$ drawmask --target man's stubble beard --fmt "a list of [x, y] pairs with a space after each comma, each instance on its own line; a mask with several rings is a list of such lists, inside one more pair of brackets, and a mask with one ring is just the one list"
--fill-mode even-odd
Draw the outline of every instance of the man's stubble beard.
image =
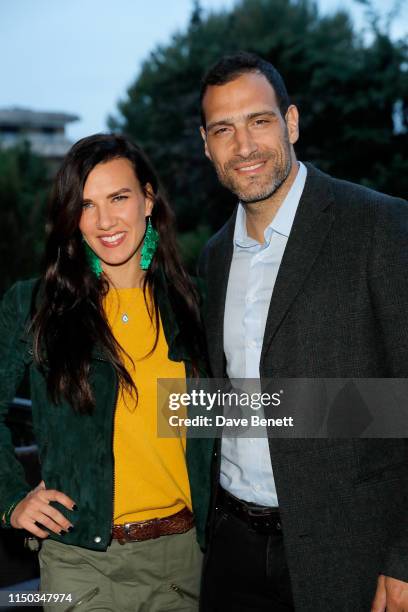
[[[234, 180], [233, 173], [235, 172], [234, 167], [239, 162], [235, 160], [226, 163], [222, 171], [216, 168], [218, 177], [223, 186], [225, 187], [237, 196], [241, 203], [246, 204], [252, 204], [260, 202], [269, 198], [279, 189], [286, 180], [289, 175], [292, 168], [292, 160], [290, 148], [290, 144], [288, 132], [286, 127], [280, 149], [272, 152], [267, 156], [267, 160], [272, 160], [274, 163], [273, 174], [269, 176], [267, 184], [259, 186], [259, 190], [249, 195], [248, 190], [242, 191], [238, 182]], [[265, 160], [265, 154], [258, 154], [245, 158], [244, 162], [251, 162], [255, 163], [261, 160]], [[256, 177], [254, 182], [256, 185]]]

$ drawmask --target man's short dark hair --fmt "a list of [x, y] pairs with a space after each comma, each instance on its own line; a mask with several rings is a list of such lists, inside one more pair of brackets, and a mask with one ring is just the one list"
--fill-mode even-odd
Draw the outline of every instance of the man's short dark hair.
[[256, 55], [256, 54], [240, 51], [235, 54], [224, 56], [211, 67], [202, 79], [200, 95], [200, 105], [202, 126], [205, 127], [206, 121], [203, 110], [203, 99], [208, 87], [215, 85], [223, 85], [232, 81], [243, 74], [253, 72], [258, 72], [264, 75], [274, 89], [280, 112], [284, 118], [291, 102], [290, 101], [286, 87], [282, 77], [275, 67], [269, 62]]

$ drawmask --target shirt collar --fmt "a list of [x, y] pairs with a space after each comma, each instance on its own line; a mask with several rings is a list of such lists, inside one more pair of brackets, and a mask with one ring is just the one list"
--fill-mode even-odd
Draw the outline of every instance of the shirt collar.
[[[306, 167], [302, 162], [298, 162], [299, 168], [295, 179], [291, 187], [274, 218], [265, 230], [264, 234], [266, 243], [269, 243], [274, 231], [286, 237], [290, 234], [296, 212], [305, 184], [307, 173]], [[240, 202], [238, 205], [234, 235], [234, 245], [241, 248], [247, 248], [258, 244], [255, 240], [248, 236], [246, 225], [246, 214], [244, 206]]]

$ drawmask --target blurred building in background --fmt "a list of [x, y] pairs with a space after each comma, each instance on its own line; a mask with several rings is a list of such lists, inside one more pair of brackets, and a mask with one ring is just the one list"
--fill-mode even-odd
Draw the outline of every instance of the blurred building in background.
[[77, 115], [58, 112], [45, 112], [16, 107], [0, 109], [0, 147], [5, 148], [14, 146], [24, 141], [28, 141], [31, 146], [31, 150], [45, 159], [53, 168], [58, 165], [73, 143], [66, 136], [65, 129], [67, 124], [79, 120]]

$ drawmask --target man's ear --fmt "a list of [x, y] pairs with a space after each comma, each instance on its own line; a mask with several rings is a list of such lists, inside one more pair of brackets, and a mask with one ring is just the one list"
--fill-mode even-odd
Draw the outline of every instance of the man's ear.
[[204, 149], [206, 157], [211, 160], [211, 158], [210, 154], [208, 150], [207, 138], [207, 134], [205, 129], [202, 125], [200, 128], [200, 133], [204, 143]]
[[154, 204], [154, 192], [152, 187], [150, 183], [146, 183], [144, 187], [145, 205], [145, 215], [146, 217], [151, 215], [153, 210]]
[[290, 105], [285, 116], [286, 125], [288, 130], [289, 140], [292, 145], [296, 143], [299, 137], [299, 115], [297, 107], [294, 105]]

